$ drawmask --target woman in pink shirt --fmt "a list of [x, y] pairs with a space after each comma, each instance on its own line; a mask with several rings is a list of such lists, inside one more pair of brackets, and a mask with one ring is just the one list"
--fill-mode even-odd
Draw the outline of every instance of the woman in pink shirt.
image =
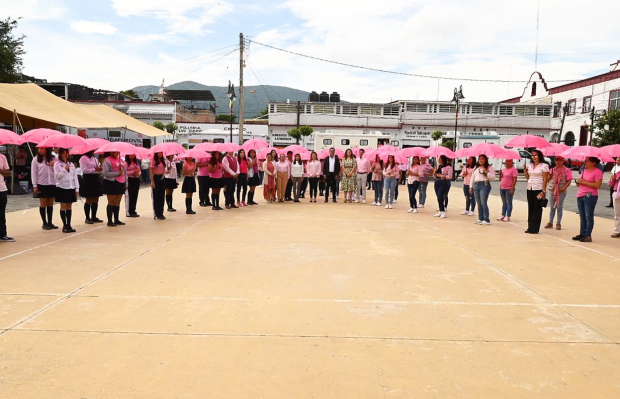
[[192, 157], [186, 157], [182, 169], [183, 182], [182, 187], [182, 193], [186, 194], [185, 202], [186, 208], [186, 214], [196, 214], [196, 212], [192, 210], [193, 195], [196, 191], [196, 182], [195, 177], [196, 167], [196, 163]]
[[[612, 193], [612, 199], [614, 207], [614, 211], [615, 227], [614, 231], [611, 236], [613, 238], [620, 238], [620, 168], [618, 168], [618, 172], [612, 171], [612, 175], [609, 182], [610, 190]], [[616, 158], [616, 167], [617, 165], [620, 158]]]
[[121, 158], [119, 152], [113, 152], [106, 155], [102, 165], [103, 171], [103, 193], [107, 195], [108, 204], [107, 211], [108, 227], [113, 227], [125, 225], [119, 218], [120, 210], [120, 204], [122, 197], [126, 190], [126, 173], [125, 164]]
[[210, 174], [210, 179], [212, 191], [212, 198], [213, 210], [224, 210], [219, 205], [220, 190], [223, 188], [225, 183], [223, 178], [223, 174], [222, 157], [221, 153], [216, 151], [212, 153], [212, 156], [210, 160], [209, 170]]
[[256, 151], [252, 149], [248, 151], [247, 168], [248, 166], [248, 183], [249, 187], [248, 198], [248, 205], [258, 205], [258, 203], [254, 202], [254, 194], [256, 186], [260, 185], [260, 176], [259, 172], [262, 167], [258, 161]]
[[85, 219], [86, 224], [100, 223], [104, 221], [97, 218], [98, 204], [99, 198], [102, 194], [102, 183], [100, 179], [102, 169], [97, 156], [96, 157], [93, 150], [81, 156], [79, 160], [79, 164], [83, 175], [83, 180], [80, 186], [80, 197], [85, 199], [84, 207]]
[[312, 151], [311, 155], [310, 160], [307, 165], [307, 172], [309, 181], [310, 189], [310, 202], [316, 203], [317, 194], [318, 190], [318, 184], [320, 176], [322, 175], [321, 170], [321, 164], [315, 151]]
[[464, 195], [466, 200], [466, 209], [460, 214], [463, 215], [473, 216], [474, 214], [476, 203], [475, 198], [473, 194], [470, 190], [471, 186], [471, 179], [473, 171], [477, 165], [475, 156], [470, 156], [467, 160], [465, 165], [462, 170], [461, 175], [464, 181], [463, 190]]
[[125, 198], [126, 212], [126, 217], [139, 217], [136, 210], [140, 186], [141, 168], [141, 164], [133, 153], [125, 156], [125, 164], [127, 176], [127, 190]]
[[374, 200], [372, 204], [374, 206], [381, 206], [382, 199], [383, 195], [383, 161], [381, 160], [379, 155], [375, 155], [375, 160], [371, 168], [372, 172], [372, 182], [374, 194]]
[[563, 213], [563, 205], [567, 192], [568, 187], [571, 185], [572, 179], [572, 174], [571, 169], [565, 166], [564, 158], [560, 156], [556, 156], [555, 161], [555, 167], [551, 168], [549, 172], [549, 180], [547, 186], [550, 212], [549, 221], [543, 228], [548, 229], [554, 228], [553, 227], [554, 218], [557, 210], [557, 219], [556, 230], [561, 230], [561, 224]]
[[239, 169], [239, 173], [237, 177], [236, 195], [237, 203], [236, 205], [239, 207], [247, 206], [245, 201], [247, 193], [248, 181], [248, 161], [246, 155], [245, 150], [242, 149], [238, 151], [237, 158], [238, 165]]
[[264, 198], [268, 203], [273, 203], [274, 201], [276, 189], [276, 172], [271, 153], [268, 153], [266, 159], [263, 164], [264, 180], [263, 184]]
[[591, 236], [594, 224], [594, 212], [598, 198], [599, 189], [601, 186], [603, 178], [603, 172], [597, 166], [601, 161], [595, 157], [588, 157], [585, 161], [585, 168], [580, 177], [576, 183], [578, 185], [577, 202], [580, 219], [580, 233], [571, 239], [582, 242], [592, 242]]
[[158, 152], [153, 155], [153, 160], [150, 164], [149, 171], [151, 179], [152, 196], [153, 202], [154, 219], [159, 220], [165, 220], [164, 212], [165, 198], [165, 185], [164, 176], [166, 172], [166, 163], [162, 152]]
[[513, 197], [518, 175], [518, 170], [514, 167], [513, 160], [509, 159], [506, 162], [506, 167], [500, 171], [500, 195], [502, 202], [502, 212], [501, 216], [497, 218], [498, 221], [509, 222], [510, 220], [513, 207]]

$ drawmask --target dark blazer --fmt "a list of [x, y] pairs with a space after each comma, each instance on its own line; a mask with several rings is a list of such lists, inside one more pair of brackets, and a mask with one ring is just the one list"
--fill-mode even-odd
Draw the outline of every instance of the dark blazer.
[[[340, 161], [337, 155], [334, 155], [335, 159], [334, 172], [335, 176], [340, 174]], [[329, 156], [324, 159], [323, 171], [323, 175], [327, 176], [329, 172]]]

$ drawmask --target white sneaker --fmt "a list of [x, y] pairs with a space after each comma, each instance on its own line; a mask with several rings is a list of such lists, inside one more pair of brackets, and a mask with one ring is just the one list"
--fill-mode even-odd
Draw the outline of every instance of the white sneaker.
[[417, 209], [413, 209], [412, 213], [415, 213], [413, 214], [418, 213], [418, 210]]
[[411, 213], [415, 210], [413, 208], [409, 208], [407, 211], [407, 213]]
[[366, 200], [364, 198], [363, 203], [364, 204], [366, 204]]
[[417, 207], [421, 208], [424, 208], [424, 204], [421, 204]]
[[376, 206], [377, 202], [376, 204], [376, 201], [372, 203], [372, 206]]
[[394, 200], [393, 203], [397, 203], [397, 200]]
[[446, 213], [445, 212], [441, 212], [440, 218], [446, 218]]
[[483, 225], [490, 225], [490, 222], [484, 221], [482, 221], [478, 224]]
[[390, 209], [390, 205], [388, 204], [386, 204], [385, 209]]
[[469, 213], [470, 212], [466, 210], [462, 212], [461, 211], [461, 215], [468, 215]]
[[442, 213], [440, 212], [439, 212], [435, 214], [434, 213], [433, 217], [440, 217]]
[[382, 206], [382, 204], [383, 203], [380, 202], [376, 203], [376, 206]]
[[474, 212], [472, 211], [471, 210], [468, 214], [468, 216], [474, 216]]
[[393, 209], [393, 208], [392, 204], [389, 204], [389, 209]]
[[355, 203], [359, 203], [359, 200], [357, 199], [356, 198]]
[[473, 223], [475, 224], [481, 224], [482, 221], [478, 220]]

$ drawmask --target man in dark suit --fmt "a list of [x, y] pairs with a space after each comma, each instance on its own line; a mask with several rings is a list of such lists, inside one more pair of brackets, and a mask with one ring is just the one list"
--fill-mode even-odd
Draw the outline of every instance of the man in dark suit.
[[337, 155], [335, 155], [335, 150], [332, 146], [329, 151], [329, 157], [325, 158], [323, 168], [324, 177], [326, 182], [325, 197], [325, 202], [328, 202], [330, 189], [332, 190], [333, 202], [336, 203], [337, 189], [337, 179], [340, 174], [340, 161]]

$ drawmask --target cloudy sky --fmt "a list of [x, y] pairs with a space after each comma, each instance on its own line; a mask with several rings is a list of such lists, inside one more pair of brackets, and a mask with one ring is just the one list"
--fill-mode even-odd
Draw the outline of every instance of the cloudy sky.
[[[186, 80], [212, 85], [226, 85], [229, 79], [237, 85], [239, 73], [238, 35], [241, 31], [251, 40], [295, 52], [344, 63], [412, 74], [438, 76], [442, 79], [394, 75], [331, 64], [301, 57], [250, 43], [246, 61], [245, 85], [266, 84], [287, 86], [308, 91], [338, 91], [345, 100], [379, 102], [397, 99], [451, 99], [454, 87], [463, 84], [465, 97], [470, 100], [496, 101], [520, 95], [527, 80], [535, 68], [537, 0], [504, 1], [492, 0], [391, 0], [387, 1], [351, 0], [226, 1], [222, 0], [0, 0], [0, 17], [20, 18], [19, 33], [27, 35], [24, 73], [52, 81], [78, 83], [97, 88], [119, 90], [150, 84], [159, 85], [164, 78], [166, 85]], [[538, 69], [552, 87], [567, 81], [607, 72], [610, 64], [620, 58], [620, 25], [616, 22], [620, 11], [620, 1], [540, 0], [540, 20]], [[500, 80], [504, 82], [477, 82], [464, 79]]]

